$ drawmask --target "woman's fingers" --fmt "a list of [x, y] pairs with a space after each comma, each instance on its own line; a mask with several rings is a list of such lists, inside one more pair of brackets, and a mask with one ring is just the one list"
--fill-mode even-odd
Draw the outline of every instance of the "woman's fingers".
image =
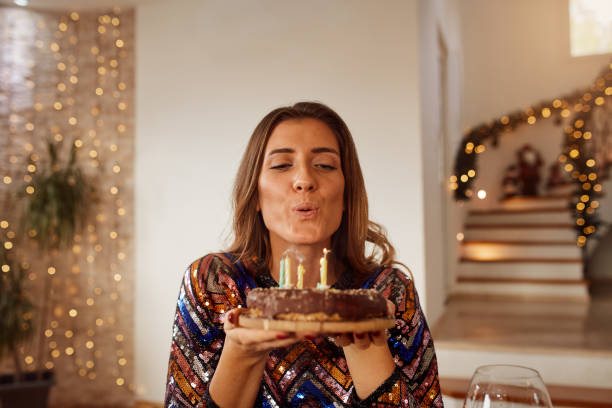
[[[237, 308], [227, 312], [225, 316], [224, 329], [228, 338], [246, 351], [256, 352], [254, 353], [269, 351], [275, 348], [289, 346], [301, 340], [305, 339], [313, 341], [321, 333], [299, 332], [300, 333], [243, 328], [239, 326], [239, 315], [243, 309]], [[335, 333], [331, 335], [336, 345], [340, 347], [346, 347], [354, 343], [356, 348], [363, 350], [369, 348], [371, 344], [378, 346], [382, 346], [386, 344], [387, 338], [385, 331], [379, 331], [375, 332]], [[393, 315], [395, 311], [395, 306], [391, 301], [387, 301], [389, 315]]]
[[301, 340], [294, 333], [278, 332], [237, 327], [226, 332], [226, 345], [229, 341], [238, 348], [246, 356], [265, 354], [276, 348], [287, 347]]
[[365, 349], [369, 347], [371, 342], [370, 339], [368, 332], [356, 332], [358, 333], [353, 333], [353, 342], [355, 346], [359, 349]]
[[349, 345], [354, 342], [353, 341], [352, 334], [350, 333], [339, 333], [341, 334], [336, 334], [333, 338], [336, 345], [340, 347], [344, 347]]
[[338, 333], [331, 335], [335, 344], [341, 347], [345, 347], [353, 344], [360, 349], [367, 349], [372, 344], [379, 346], [387, 345], [387, 333], [384, 331], [377, 331], [375, 332], [367, 332], [345, 333]]
[[[262, 336], [257, 339], [252, 336], [243, 336], [238, 341], [239, 346], [244, 350], [257, 353], [260, 352], [268, 352], [275, 348], [286, 347], [298, 342], [300, 340], [294, 335], [280, 334], [278, 335], [274, 335], [270, 338], [269, 336]], [[238, 330], [245, 330], [249, 331], [252, 329], [235, 329]]]
[[298, 338], [307, 340], [314, 341], [316, 338], [317, 337], [321, 335], [321, 333], [315, 332], [297, 332], [296, 335]]
[[226, 335], [230, 337], [234, 340], [243, 345], [249, 345], [266, 342], [282, 341], [292, 339], [294, 342], [300, 339], [293, 333], [287, 332], [263, 330], [238, 327], [234, 327], [230, 332], [226, 332]]
[[375, 332], [370, 332], [369, 335], [370, 338], [372, 343], [377, 346], [382, 346], [386, 344], [387, 342], [387, 335], [385, 331], [377, 331]]
[[243, 309], [237, 308], [227, 312], [224, 317], [224, 330], [226, 334], [226, 341], [230, 341], [237, 346], [247, 355], [268, 352], [275, 348], [288, 346], [302, 339], [294, 333], [289, 332], [265, 330], [244, 328], [239, 326], [239, 315]]
[[368, 348], [370, 344], [370, 340], [369, 336], [367, 332], [361, 332], [357, 333], [343, 333], [334, 337], [334, 341], [338, 346], [343, 347], [354, 345], [360, 349], [364, 349]]
[[224, 329], [227, 333], [227, 331], [235, 328], [238, 327], [239, 316], [241, 312], [242, 308], [235, 308], [225, 313], [224, 318]]

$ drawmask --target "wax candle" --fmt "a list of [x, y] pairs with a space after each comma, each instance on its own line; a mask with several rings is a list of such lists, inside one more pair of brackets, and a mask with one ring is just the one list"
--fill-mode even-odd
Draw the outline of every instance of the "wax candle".
[[298, 266], [298, 270], [297, 287], [299, 289], [303, 289], [304, 279], [305, 270], [304, 266], [300, 263]]
[[279, 286], [281, 288], [283, 288], [285, 279], [285, 260], [283, 257], [280, 262], [280, 267]]
[[325, 248], [323, 251], [324, 255], [320, 260], [320, 266], [321, 264], [320, 273], [320, 286], [322, 287], [326, 287], [327, 285], [327, 271], [328, 267], [327, 254], [329, 251]]
[[285, 261], [285, 286], [286, 288], [290, 288], [291, 282], [291, 262], [289, 256], [286, 256]]

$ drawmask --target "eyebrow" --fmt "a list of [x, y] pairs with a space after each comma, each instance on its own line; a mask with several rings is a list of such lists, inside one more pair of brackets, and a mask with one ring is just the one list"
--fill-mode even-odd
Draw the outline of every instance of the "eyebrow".
[[[313, 153], [332, 153], [337, 155], [340, 156], [339, 152], [336, 150], [332, 148], [324, 147], [316, 147], [318, 148], [314, 148], [310, 151]], [[279, 148], [270, 151], [267, 156], [270, 156], [274, 154], [285, 153], [295, 153], [295, 150], [291, 148]]]

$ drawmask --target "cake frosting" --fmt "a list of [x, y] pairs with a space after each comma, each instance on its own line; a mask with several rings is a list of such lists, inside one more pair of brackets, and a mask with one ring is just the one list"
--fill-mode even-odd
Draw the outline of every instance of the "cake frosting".
[[251, 316], [269, 319], [302, 321], [357, 321], [387, 316], [387, 304], [385, 299], [380, 293], [373, 289], [350, 289], [346, 290], [330, 289], [305, 289], [255, 288], [247, 294], [247, 306]]

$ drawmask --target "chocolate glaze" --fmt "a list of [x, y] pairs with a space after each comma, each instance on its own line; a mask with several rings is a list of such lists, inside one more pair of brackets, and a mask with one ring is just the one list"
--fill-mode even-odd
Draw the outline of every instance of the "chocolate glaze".
[[[307, 314], [323, 313], [330, 316], [330, 320], [339, 320], [356, 321], [376, 317], [383, 317], [387, 315], [387, 306], [385, 298], [374, 289], [351, 289], [347, 290], [327, 289], [290, 289], [268, 288], [257, 288], [250, 291], [247, 296], [247, 307], [260, 317], [272, 319], [284, 314]], [[331, 318], [334, 314], [337, 318]]]

